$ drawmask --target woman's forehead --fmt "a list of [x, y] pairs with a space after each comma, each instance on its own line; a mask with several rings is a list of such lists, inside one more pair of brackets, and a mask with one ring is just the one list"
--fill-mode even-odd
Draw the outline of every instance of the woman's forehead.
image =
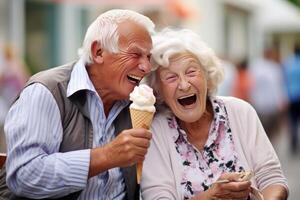
[[178, 64], [183, 65], [189, 65], [193, 64], [194, 65], [199, 65], [197, 66], [201, 67], [201, 64], [197, 57], [191, 53], [187, 52], [182, 52], [184, 53], [180, 53], [172, 55], [169, 60], [169, 66], [166, 66], [166, 68], [170, 67], [170, 66]]
[[174, 55], [170, 57], [170, 63], [175, 62], [198, 62], [199, 64], [199, 61], [197, 57], [191, 53], [187, 52], [183, 52], [185, 53], [179, 53]]

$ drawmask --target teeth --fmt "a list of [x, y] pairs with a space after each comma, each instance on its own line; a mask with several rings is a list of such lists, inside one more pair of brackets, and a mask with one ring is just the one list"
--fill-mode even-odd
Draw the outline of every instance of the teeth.
[[189, 95], [180, 97], [177, 99], [182, 99], [190, 97], [195, 95], [196, 94], [191, 94]]
[[140, 81], [142, 78], [134, 75], [127, 75], [132, 78]]

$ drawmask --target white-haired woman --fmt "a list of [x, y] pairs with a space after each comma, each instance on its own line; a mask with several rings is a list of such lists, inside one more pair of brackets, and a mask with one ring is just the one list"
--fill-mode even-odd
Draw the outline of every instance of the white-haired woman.
[[[144, 163], [141, 187], [144, 200], [153, 199], [245, 199], [263, 196], [267, 199], [287, 199], [287, 183], [281, 169], [279, 161], [272, 146], [267, 137], [254, 109], [247, 102], [231, 97], [218, 97], [214, 95], [223, 75], [219, 61], [212, 50], [203, 43], [198, 35], [189, 30], [174, 30], [166, 29], [153, 37], [153, 47], [152, 54], [153, 64], [158, 68], [147, 77], [147, 81], [153, 88], [157, 96], [158, 112], [152, 124], [151, 130], [153, 138]], [[242, 172], [251, 172], [253, 176], [250, 181], [241, 177]]]

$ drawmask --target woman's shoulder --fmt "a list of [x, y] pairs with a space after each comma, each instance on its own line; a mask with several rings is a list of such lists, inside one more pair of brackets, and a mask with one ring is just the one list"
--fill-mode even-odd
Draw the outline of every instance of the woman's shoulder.
[[225, 105], [227, 110], [229, 110], [237, 112], [247, 112], [254, 109], [251, 104], [241, 99], [235, 97], [229, 96], [218, 96], [215, 98], [219, 99], [224, 102]]
[[153, 121], [153, 123], [167, 123], [168, 119], [172, 117], [172, 112], [170, 110], [166, 109], [167, 110], [159, 110], [155, 113]]
[[[154, 116], [154, 117], [153, 121], [151, 125], [151, 129], [153, 132], [153, 134], [157, 134], [162, 135], [162, 133], [171, 133], [176, 126], [174, 121], [174, 117], [170, 110], [164, 110], [162, 111], [158, 111]], [[170, 135], [168, 134], [163, 134], [166, 135]]]

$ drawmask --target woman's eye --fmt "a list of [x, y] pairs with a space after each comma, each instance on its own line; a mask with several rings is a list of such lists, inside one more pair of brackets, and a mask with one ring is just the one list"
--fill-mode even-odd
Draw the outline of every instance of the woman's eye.
[[164, 80], [167, 82], [172, 82], [176, 80], [177, 76], [175, 75], [171, 75], [164, 77]]
[[190, 70], [185, 73], [189, 76], [196, 76], [197, 74], [197, 70]]

